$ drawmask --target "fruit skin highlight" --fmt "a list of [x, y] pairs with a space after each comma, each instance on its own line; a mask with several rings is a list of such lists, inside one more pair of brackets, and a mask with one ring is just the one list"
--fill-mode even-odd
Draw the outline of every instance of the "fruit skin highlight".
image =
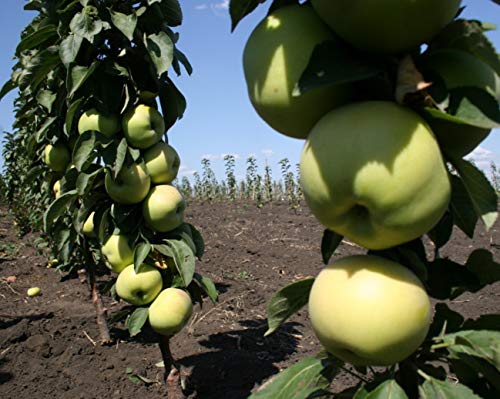
[[149, 192], [151, 184], [151, 180], [147, 173], [144, 165], [134, 163], [130, 165], [124, 165], [118, 175], [118, 177], [115, 181], [108, 170], [106, 173], [105, 178], [105, 187], [106, 191], [113, 201], [120, 204], [135, 204], [143, 201]]
[[58, 143], [53, 145], [51, 144], [46, 145], [44, 152], [44, 161], [47, 166], [53, 171], [57, 172], [61, 172], [65, 171], [71, 159], [70, 153], [68, 149], [63, 143]]
[[78, 131], [80, 135], [87, 131], [97, 131], [104, 135], [108, 137], [112, 136], [121, 130], [121, 125], [119, 120], [116, 115], [104, 115], [100, 113], [95, 109], [90, 109], [83, 113], [80, 118], [78, 122]]
[[402, 361], [414, 352], [423, 342], [427, 334], [431, 320], [431, 304], [427, 294], [420, 281], [409, 269], [397, 263], [384, 258], [368, 255], [356, 255], [343, 258], [323, 269], [316, 278], [311, 289], [309, 300], [309, 315], [314, 332], [325, 349], [336, 357], [357, 366], [386, 366]]
[[314, 124], [328, 111], [349, 101], [352, 96], [352, 88], [346, 84], [323, 87], [311, 90], [299, 96], [293, 96], [292, 91], [309, 62], [310, 57], [316, 45], [328, 40], [336, 39], [328, 28], [309, 6], [292, 5], [278, 9], [261, 21], [251, 34], [244, 48], [243, 59], [244, 72], [250, 101], [258, 114], [272, 128], [287, 136], [297, 138], [306, 138]]
[[326, 227], [362, 246], [371, 249], [384, 249], [413, 240], [433, 228], [447, 209], [451, 193], [450, 180], [437, 141], [427, 123], [415, 112], [391, 102], [372, 101], [355, 103], [333, 110], [318, 122], [309, 136], [302, 151], [300, 166], [300, 180], [305, 199], [315, 217]]
[[453, 20], [459, 9], [461, 1], [457, 0], [336, 0], [312, 0], [312, 6], [318, 14], [330, 27], [336, 33], [352, 45], [363, 51], [377, 53], [394, 54], [409, 51], [418, 46], [431, 40], [449, 23]]
[[140, 104], [126, 113], [122, 121], [123, 131], [128, 143], [133, 147], [141, 149], [145, 149], [150, 147], [159, 141], [165, 131], [165, 125], [163, 117], [155, 108], [142, 104]]
[[178, 189], [170, 185], [157, 185], [152, 188], [143, 203], [143, 215], [147, 226], [156, 231], [161, 232], [165, 232], [173, 230], [181, 225], [184, 219], [184, 211], [186, 207], [186, 203]]
[[172, 182], [177, 176], [180, 165], [180, 159], [178, 154], [174, 148], [168, 144], [162, 141], [161, 141], [146, 150], [144, 155], [145, 166], [153, 184], [167, 184]]
[[163, 283], [161, 274], [157, 268], [146, 264], [141, 264], [137, 273], [135, 272], [133, 263], [124, 269], [118, 276], [116, 283], [116, 292], [119, 297], [127, 302], [137, 306], [140, 306], [148, 304], [154, 300], [161, 291]]

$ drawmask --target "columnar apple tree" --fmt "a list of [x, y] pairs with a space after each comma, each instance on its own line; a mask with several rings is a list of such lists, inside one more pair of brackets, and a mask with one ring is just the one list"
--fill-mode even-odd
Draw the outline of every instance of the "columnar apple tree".
[[[500, 280], [500, 266], [488, 249], [475, 249], [463, 265], [441, 255], [441, 249], [449, 240], [455, 226], [472, 239], [478, 221], [490, 229], [497, 217], [497, 194], [481, 170], [464, 158], [500, 125], [500, 57], [484, 33], [489, 25], [461, 18], [461, 0], [388, 1], [312, 0], [301, 4], [295, 0], [275, 0], [265, 18], [254, 28], [243, 50], [243, 65], [250, 103], [267, 124], [283, 135], [305, 140], [300, 163], [301, 187], [311, 212], [325, 228], [320, 250], [326, 266], [317, 277], [296, 281], [276, 292], [268, 304], [269, 335], [307, 303], [312, 329], [326, 351], [291, 366], [250, 397], [261, 398], [310, 398], [314, 397], [371, 398], [491, 398], [500, 396], [500, 314], [489, 314], [469, 321], [440, 301], [453, 299], [465, 292], [473, 292]], [[229, 9], [233, 28], [264, 1], [257, 0], [231, 0]], [[359, 383], [336, 395], [327, 390], [337, 374], [343, 370], [357, 376]], [[345, 238], [367, 252], [330, 262], [336, 248]], [[433, 310], [430, 298], [439, 300]]]
[[127, 323], [131, 336], [139, 333], [147, 321], [158, 334], [167, 374], [172, 362], [168, 346], [169, 338], [183, 328], [192, 313], [192, 301], [201, 303], [204, 294], [216, 301], [217, 294], [213, 283], [195, 272], [195, 257], [201, 258], [204, 249], [202, 237], [193, 225], [184, 222], [185, 200], [171, 182], [176, 178], [180, 162], [179, 153], [169, 144], [167, 133], [183, 115], [187, 102], [172, 79], [172, 74], [192, 73], [187, 57], [176, 47], [180, 36], [173, 29], [182, 23], [182, 12], [178, 0], [30, 0], [24, 8], [37, 14], [24, 32], [16, 50], [17, 61], [11, 79], [2, 87], [1, 96], [18, 87], [16, 133], [23, 138], [18, 151], [26, 151], [32, 159], [31, 171], [25, 170], [36, 183], [33, 187], [38, 191], [42, 182], [43, 200], [47, 205], [43, 215], [43, 226], [61, 270], [85, 267], [97, 312], [102, 342], [110, 341], [106, 315], [96, 283], [96, 269], [101, 267], [117, 278], [110, 291], [131, 304], [120, 316], [128, 316]]

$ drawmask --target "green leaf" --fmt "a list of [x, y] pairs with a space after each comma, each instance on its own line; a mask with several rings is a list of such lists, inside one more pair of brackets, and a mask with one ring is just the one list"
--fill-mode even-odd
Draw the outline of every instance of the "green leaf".
[[435, 227], [427, 233], [427, 234], [434, 244], [438, 249], [442, 247], [450, 240], [453, 229], [453, 218], [450, 212], [446, 212]]
[[120, 142], [117, 148], [116, 154], [116, 158], [115, 163], [113, 168], [114, 174], [113, 172], [114, 179], [117, 179], [118, 175], [122, 169], [126, 156], [128, 149], [128, 143], [125, 137], [123, 137]]
[[491, 94], [484, 90], [472, 87], [463, 87], [450, 90], [450, 100], [447, 112], [450, 114], [447, 118], [449, 121], [453, 116], [453, 121], [485, 129], [491, 129], [500, 127], [500, 112], [496, 98]]
[[201, 234], [196, 228], [196, 227], [191, 224], [187, 223], [184, 224], [189, 227], [191, 233], [191, 237], [194, 243], [196, 248], [195, 255], [200, 261], [204, 253], [205, 246], [203, 238]]
[[162, 31], [157, 34], [152, 34], [146, 37], [145, 38], [144, 43], [153, 63], [156, 67], [157, 75], [160, 76], [169, 69], [172, 64], [174, 51], [174, 44], [170, 38], [166, 33]]
[[194, 273], [194, 279], [203, 290], [206, 293], [213, 303], [217, 302], [218, 298], [218, 292], [213, 282], [210, 278], [202, 276], [198, 273]]
[[75, 144], [72, 157], [73, 163], [78, 171], [81, 171], [83, 165], [89, 160], [94, 157], [93, 151], [94, 151], [96, 144], [96, 136], [95, 132], [91, 131], [87, 131], [79, 136]]
[[485, 360], [499, 371], [500, 371], [500, 331], [476, 330], [466, 330], [443, 336], [443, 342], [451, 344], [447, 348], [450, 353], [455, 354], [461, 353], [480, 358]]
[[295, 282], [288, 285], [275, 292], [267, 306], [268, 320], [268, 329], [264, 335], [267, 336], [274, 332], [284, 321], [307, 304], [311, 288], [315, 278], [307, 278]]
[[193, 69], [188, 59], [185, 54], [176, 48], [174, 50], [174, 66], [176, 69], [177, 76], [178, 75], [182, 74], [178, 65], [179, 63], [183, 65], [188, 75], [192, 75]]
[[0, 91], [0, 100], [11, 91], [17, 87], [17, 84], [11, 79], [10, 79], [3, 85]]
[[[47, 25], [37, 29], [32, 33], [21, 40], [16, 48], [16, 55], [19, 56], [21, 52], [39, 47], [49, 40], [57, 38], [57, 31], [55, 25]], [[46, 46], [54, 44], [52, 42]]]
[[137, 16], [135, 12], [131, 14], [127, 15], [116, 11], [110, 10], [111, 20], [114, 26], [127, 37], [128, 40], [133, 41], [133, 35], [137, 25]]
[[90, 67], [86, 67], [77, 65], [70, 69], [67, 79], [68, 96], [70, 99], [83, 84], [93, 73], [96, 69], [98, 65], [98, 61], [94, 61]]
[[485, 34], [480, 21], [459, 19], [447, 25], [431, 42], [429, 48], [429, 52], [433, 51], [440, 48], [452, 48], [468, 52], [486, 62], [496, 71], [497, 75], [500, 75], [500, 58], [494, 46]]
[[310, 58], [309, 62], [301, 76], [297, 85], [293, 91], [293, 95], [297, 96], [311, 90], [328, 85], [335, 85], [362, 80], [376, 76], [385, 70], [385, 64], [376, 58], [355, 52], [343, 44], [338, 40], [329, 40], [317, 45], [314, 49]]
[[476, 292], [482, 287], [476, 275], [463, 266], [448, 259], [436, 259], [429, 264], [427, 284], [428, 288], [428, 292], [431, 297], [444, 300], [453, 299], [457, 297], [466, 291]]
[[48, 90], [40, 90], [37, 94], [36, 98], [38, 103], [42, 106], [46, 108], [49, 113], [51, 113], [52, 108], [53, 104], [57, 97], [58, 96], [54, 93]]
[[59, 56], [62, 62], [67, 69], [70, 64], [75, 61], [81, 47], [83, 39], [83, 37], [79, 35], [75, 34], [70, 34], [65, 38], [61, 41], [59, 49]]
[[127, 324], [130, 336], [132, 337], [140, 333], [142, 329], [148, 318], [149, 308], [145, 307], [137, 307], [128, 319]]
[[77, 195], [76, 189], [60, 195], [57, 199], [52, 202], [45, 212], [43, 219], [44, 231], [48, 233], [52, 230], [54, 222], [57, 218], [64, 214], [69, 205], [76, 199]]
[[183, 15], [182, 14], [182, 10], [180, 4], [178, 0], [148, 0], [148, 5], [151, 5], [155, 3], [158, 3], [163, 15], [166, 24], [173, 27], [178, 26], [182, 24]]
[[368, 399], [408, 399], [408, 397], [404, 391], [395, 380], [386, 380], [377, 387], [372, 391], [364, 398]]
[[92, 190], [94, 181], [99, 175], [103, 173], [103, 169], [99, 167], [99, 169], [89, 174], [83, 172], [78, 175], [75, 186], [78, 193], [81, 196], [88, 194]]
[[482, 171], [481, 171], [468, 161], [461, 159], [452, 159], [453, 166], [455, 167], [461, 177], [468, 194], [473, 205], [474, 210], [479, 217], [483, 220], [487, 230], [491, 228], [496, 220], [498, 215], [497, 209], [498, 199], [495, 191], [491, 184]]
[[322, 237], [321, 246], [321, 251], [323, 262], [326, 266], [329, 262], [331, 257], [335, 252], [337, 248], [341, 243], [343, 239], [343, 236], [336, 233], [328, 229], [325, 229]]
[[481, 397], [477, 396], [472, 390], [462, 384], [450, 381], [441, 381], [430, 377], [430, 380], [426, 380], [419, 388], [420, 399], [481, 399]]
[[251, 395], [248, 399], [305, 399], [315, 392], [328, 388], [331, 379], [338, 369], [336, 363], [329, 359], [322, 359], [311, 357], [303, 360], [285, 369], [263, 385], [261, 389]]
[[178, 272], [182, 280], [183, 286], [186, 287], [190, 284], [193, 278], [195, 269], [195, 258], [193, 252], [189, 246], [182, 240], [167, 239], [163, 241], [170, 247], [172, 253], [172, 257]]
[[138, 244], [134, 249], [134, 269], [137, 273], [140, 267], [151, 252], [152, 248], [151, 244], [145, 242]]
[[66, 133], [69, 137], [71, 135], [74, 122], [75, 115], [79, 109], [80, 104], [83, 102], [83, 98], [80, 98], [70, 104], [67, 111], [65, 121], [65, 127]]
[[87, 39], [92, 44], [95, 36], [102, 30], [104, 26], [102, 21], [98, 17], [98, 11], [96, 7], [90, 6], [86, 6], [81, 12], [76, 14], [73, 18], [70, 23], [70, 28], [72, 32], [82, 37]]
[[252, 12], [256, 7], [263, 2], [260, 0], [231, 0], [229, 4], [229, 11], [231, 19], [231, 31], [233, 31], [241, 20], [246, 16]]
[[160, 81], [160, 90], [159, 94], [162, 111], [164, 118], [166, 131], [173, 126], [178, 119], [181, 119], [186, 109], [186, 99], [180, 91], [170, 79], [165, 80], [167, 81]]
[[473, 204], [462, 179], [455, 175], [451, 175], [450, 178], [452, 188], [452, 192], [450, 204], [450, 209], [454, 222], [469, 238], [473, 238], [475, 228], [478, 218], [474, 209]]

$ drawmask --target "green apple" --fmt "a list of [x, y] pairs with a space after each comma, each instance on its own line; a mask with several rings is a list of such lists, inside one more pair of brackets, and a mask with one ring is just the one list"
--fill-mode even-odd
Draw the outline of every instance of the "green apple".
[[430, 41], [449, 23], [453, 20], [459, 9], [461, 0], [383, 0], [379, 1], [367, 0], [312, 0], [312, 6], [321, 18], [341, 37], [358, 49], [369, 52], [394, 54], [408, 51]]
[[331, 85], [311, 90], [299, 96], [293, 96], [292, 93], [308, 63], [315, 46], [327, 40], [335, 39], [329, 29], [318, 17], [310, 6], [292, 5], [277, 9], [261, 21], [251, 34], [244, 48], [243, 61], [244, 72], [250, 100], [256, 111], [264, 121], [277, 131], [288, 136], [298, 138], [306, 138], [314, 124], [327, 112], [351, 99], [352, 91], [349, 85]]
[[193, 307], [190, 295], [186, 291], [175, 288], [167, 288], [160, 293], [149, 308], [149, 321], [152, 328], [159, 334], [167, 336], [171, 336], [181, 331], [188, 321], [191, 316], [193, 311]]
[[369, 249], [383, 249], [413, 240], [433, 228], [447, 209], [451, 191], [449, 177], [437, 142], [430, 128], [420, 116], [411, 110], [391, 102], [371, 101], [350, 104], [332, 111], [320, 120], [311, 133], [303, 149], [300, 163], [301, 185], [306, 200], [313, 214], [324, 226]]
[[61, 179], [58, 179], [53, 185], [53, 192], [55, 196], [56, 200], [61, 194]]
[[80, 118], [78, 124], [78, 132], [81, 134], [87, 131], [97, 131], [106, 136], [110, 137], [117, 133], [121, 128], [119, 118], [115, 115], [105, 115], [100, 113], [95, 109], [90, 109], [83, 113]]
[[156, 231], [161, 232], [165, 232], [173, 230], [183, 223], [184, 213], [186, 206], [185, 201], [178, 189], [170, 185], [157, 185], [151, 189], [143, 204], [143, 215], [147, 226]]
[[407, 268], [399, 264], [381, 257], [365, 255], [355, 255], [343, 258], [324, 268], [316, 278], [311, 289], [309, 299], [309, 316], [313, 330], [324, 348], [333, 355], [356, 366], [386, 366], [402, 361], [414, 352], [423, 342], [429, 329], [431, 318], [431, 306], [429, 298], [419, 279]]
[[65, 145], [61, 143], [54, 144], [56, 145], [49, 144], [45, 146], [44, 153], [44, 160], [47, 165], [52, 171], [61, 172], [65, 171], [69, 163], [71, 158], [70, 153], [68, 149]]
[[96, 237], [94, 230], [94, 217], [95, 213], [96, 212], [92, 211], [87, 218], [83, 225], [82, 230], [83, 234], [84, 234], [89, 237]]
[[161, 291], [163, 283], [160, 271], [155, 267], [145, 264], [141, 264], [137, 273], [135, 272], [133, 263], [124, 269], [118, 276], [115, 287], [117, 295], [122, 299], [136, 306], [141, 306], [149, 303], [153, 301]]
[[161, 141], [147, 149], [144, 155], [144, 159], [146, 168], [153, 184], [167, 184], [172, 182], [177, 176], [180, 165], [180, 159], [178, 154], [174, 148], [162, 141]]
[[141, 149], [145, 149], [153, 145], [159, 141], [165, 131], [165, 125], [163, 117], [155, 108], [142, 104], [140, 104], [126, 114], [122, 122], [122, 124], [125, 136], [129, 144], [134, 147]]
[[[431, 72], [440, 76], [449, 90], [464, 87], [475, 87], [486, 91], [498, 100], [500, 96], [500, 78], [490, 66], [476, 57], [466, 52], [453, 49], [442, 49], [423, 56], [419, 63], [419, 68], [425, 73]], [[475, 148], [487, 137], [491, 130], [462, 123], [457, 123], [429, 116], [426, 118], [437, 138], [444, 152], [461, 158], [469, 153]]]
[[144, 165], [134, 163], [128, 166], [125, 164], [118, 174], [118, 178], [115, 180], [112, 178], [111, 173], [107, 172], [105, 178], [105, 187], [108, 194], [112, 199], [114, 201], [121, 204], [135, 204], [141, 202], [147, 195], [150, 189], [151, 181], [145, 169]]
[[128, 236], [116, 234], [109, 237], [101, 248], [101, 252], [106, 261], [105, 263], [108, 268], [114, 272], [121, 273], [125, 267], [134, 262], [134, 251], [130, 246], [128, 240]]

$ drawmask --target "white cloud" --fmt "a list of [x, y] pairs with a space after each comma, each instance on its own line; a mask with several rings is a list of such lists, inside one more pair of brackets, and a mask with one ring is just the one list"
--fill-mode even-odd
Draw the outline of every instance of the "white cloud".
[[228, 9], [229, 7], [229, 0], [224, 0], [218, 3], [212, 3], [211, 6], [215, 9]]
[[264, 149], [260, 152], [267, 158], [269, 158], [273, 156], [274, 155], [274, 151], [271, 149]]
[[179, 169], [178, 175], [181, 176], [191, 176], [197, 171], [186, 166], [181, 166]]
[[496, 162], [496, 158], [495, 153], [483, 147], [479, 146], [470, 154], [465, 158], [473, 161], [479, 168], [485, 171], [489, 171], [491, 162]]
[[205, 10], [209, 7], [208, 6], [207, 4], [200, 4], [195, 6], [195, 10]]
[[232, 155], [235, 159], [239, 159], [242, 157], [238, 154], [234, 153], [229, 154], [225, 153], [221, 154], [206, 154], [202, 155], [201, 159], [207, 159], [211, 161], [216, 161], [223, 160], [226, 155]]

